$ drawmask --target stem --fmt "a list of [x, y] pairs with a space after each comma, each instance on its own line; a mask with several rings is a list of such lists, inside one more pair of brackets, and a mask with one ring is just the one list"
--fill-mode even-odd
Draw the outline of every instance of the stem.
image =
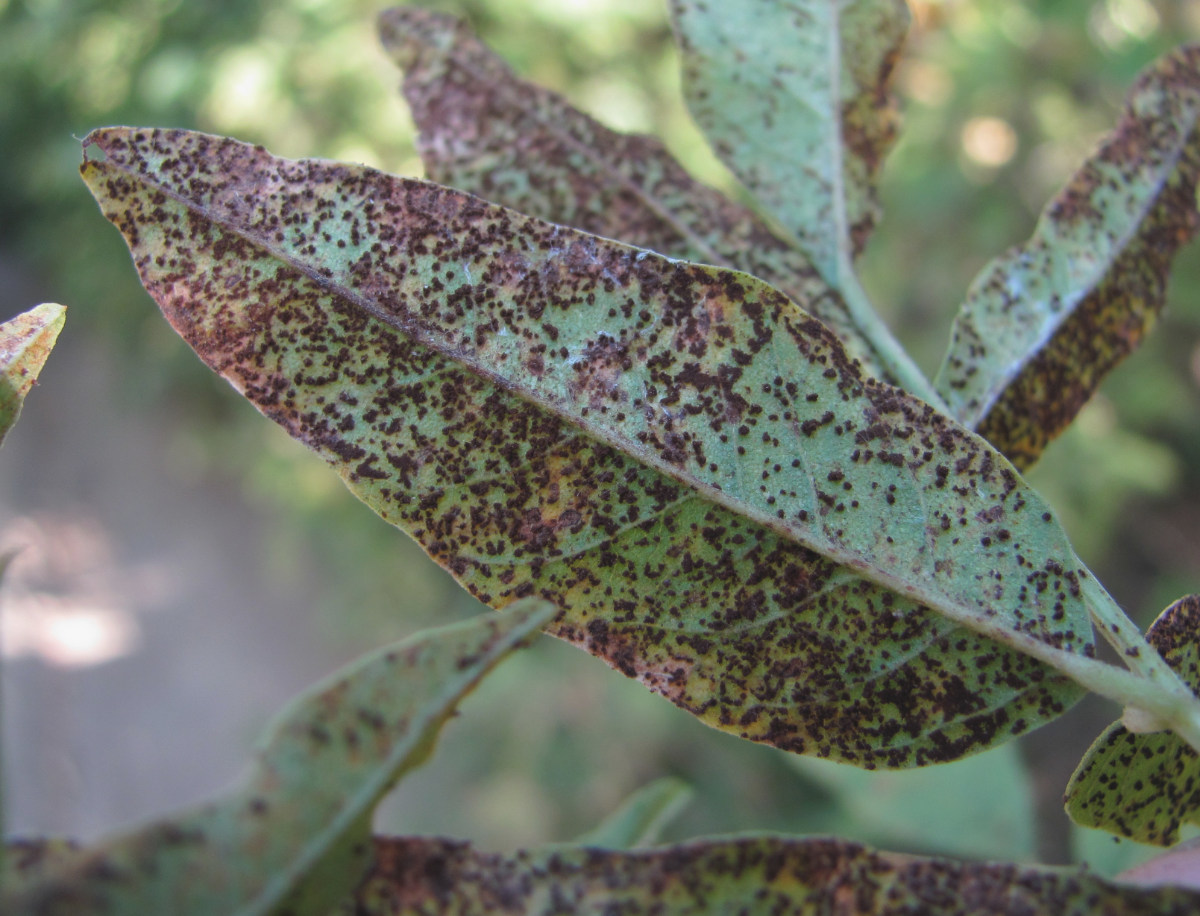
[[903, 388], [947, 416], [954, 416], [940, 395], [894, 336], [875, 310], [851, 265], [846, 261], [840, 265], [837, 285], [851, 318], [863, 337], [873, 349], [882, 367]]

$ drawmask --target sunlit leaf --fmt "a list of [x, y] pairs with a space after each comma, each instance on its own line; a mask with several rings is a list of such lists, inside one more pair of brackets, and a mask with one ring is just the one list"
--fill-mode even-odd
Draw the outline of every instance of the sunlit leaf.
[[1118, 126], [1043, 213], [1031, 239], [990, 263], [974, 281], [954, 326], [950, 346], [935, 384], [958, 420], [981, 433], [1019, 467], [1032, 466], [1048, 443], [1069, 424], [1109, 371], [1138, 345], [1162, 309], [1171, 262], [1178, 248], [1194, 236], [1200, 223], [1196, 195], [1200, 166], [1200, 46], [1192, 46], [1165, 57], [1147, 71], [1132, 88]]
[[862, 250], [879, 216], [874, 177], [895, 136], [897, 119], [888, 85], [907, 31], [910, 18], [905, 0], [751, 0], [733, 5], [703, 0], [672, 0], [671, 6], [683, 56], [683, 86], [688, 105], [718, 155], [744, 183], [764, 209], [794, 236], [832, 287], [841, 290], [854, 257]]
[[[1200, 824], [1200, 755], [1172, 732], [1134, 733], [1118, 720], [1102, 733], [1083, 758], [1066, 791], [1066, 809], [1073, 820], [1082, 826], [1102, 829], [1143, 843], [1168, 846], [1177, 842], [1182, 824]], [[1166, 609], [1147, 632], [1146, 639], [1194, 691], [1200, 691], [1200, 596], [1193, 595], [1181, 599]]]
[[1059, 916], [1192, 916], [1200, 907], [1200, 892], [1177, 888], [1139, 888], [1106, 881], [1081, 870], [1023, 867], [1019, 865], [974, 863], [882, 853], [851, 842], [832, 839], [747, 838], [734, 840], [712, 840], [634, 852], [557, 848], [500, 855], [477, 852], [466, 844], [436, 839], [376, 840], [376, 865], [353, 899], [337, 911], [337, 916], [403, 916], [436, 912], [442, 916], [483, 913], [517, 916], [558, 913], [680, 916], [787, 913], [793, 916], [848, 914], [863, 916], [1021, 916], [1044, 913]]
[[616, 811], [594, 828], [576, 839], [573, 843], [580, 846], [594, 846], [612, 849], [628, 849], [656, 842], [662, 829], [677, 816], [694, 794], [686, 782], [672, 777], [664, 777], [642, 788], [625, 800]]
[[841, 297], [818, 274], [808, 259], [746, 208], [693, 180], [657, 138], [612, 132], [553, 93], [520, 79], [455, 16], [406, 6], [387, 11], [379, 18], [382, 41], [405, 72], [403, 88], [419, 130], [418, 147], [430, 178], [522, 212], [675, 257], [736, 268], [767, 280], [830, 327], [872, 374], [882, 378], [868, 344], [861, 339]]
[[239, 787], [222, 800], [77, 852], [65, 852], [33, 869], [0, 900], [0, 912], [18, 914], [240, 914], [324, 914], [356, 885], [370, 862], [370, 815], [375, 804], [403, 773], [424, 761], [454, 707], [500, 659], [533, 636], [553, 615], [553, 607], [533, 600], [509, 611], [426, 632], [367, 656], [294, 701], [265, 735], [250, 772]]
[[82, 168], [106, 215], [124, 231], [145, 284], [182, 337], [265, 413], [326, 458], [376, 511], [408, 532], [482, 600], [497, 607], [535, 592], [564, 609], [553, 632], [586, 648], [716, 727], [795, 751], [894, 768], [953, 758], [993, 744], [1060, 713], [1080, 692], [1038, 664], [962, 627], [1013, 643], [1080, 652], [1092, 647], [1080, 567], [1050, 510], [986, 444], [903, 392], [865, 379], [831, 333], [773, 289], [747, 275], [677, 261], [516, 214], [461, 193], [355, 166], [276, 159], [260, 148], [195, 133], [113, 128], [89, 136], [107, 156]]
[[52, 303], [44, 303], [0, 325], [0, 443], [18, 419], [24, 398], [33, 386], [65, 322], [65, 307]]

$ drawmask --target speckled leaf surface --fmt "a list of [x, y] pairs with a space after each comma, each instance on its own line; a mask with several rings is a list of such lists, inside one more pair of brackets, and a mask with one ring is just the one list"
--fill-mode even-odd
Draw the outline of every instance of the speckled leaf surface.
[[893, 68], [907, 32], [910, 17], [905, 0], [749, 0], [735, 5], [702, 0], [670, 0], [683, 60], [683, 86], [688, 106], [719, 157], [732, 169], [758, 201], [801, 245], [830, 285], [840, 290], [854, 257], [862, 250], [879, 216], [874, 177], [896, 134], [897, 116], [889, 88]]
[[[1132, 733], [1119, 721], [1112, 724], [1092, 745], [1074, 774], [1066, 792], [1066, 809], [1073, 820], [1082, 826], [1102, 829], [1144, 843], [1167, 846], [1177, 843], [1182, 824], [1200, 824], [1200, 756], [1172, 732]], [[1192, 595], [1175, 602], [1162, 613], [1147, 632], [1147, 640], [1192, 689], [1200, 692], [1200, 596]]]
[[43, 848], [35, 861], [16, 872], [23, 877], [0, 898], [0, 912], [44, 916], [91, 914], [324, 914], [353, 888], [370, 864], [370, 818], [374, 805], [403, 773], [425, 760], [443, 724], [457, 704], [500, 659], [532, 637], [554, 615], [552, 606], [531, 600], [503, 615], [492, 615], [427, 632], [368, 656], [294, 701], [265, 736], [249, 773], [241, 785], [224, 799], [89, 848], [56, 853], [48, 862]]
[[376, 865], [353, 899], [336, 912], [336, 916], [406, 916], [410, 914], [536, 916], [565, 913], [676, 916], [763, 914], [886, 916], [1148, 916], [1190, 916], [1200, 908], [1200, 891], [1171, 888], [1150, 889], [1119, 885], [1077, 870], [974, 863], [882, 853], [851, 842], [829, 839], [746, 838], [706, 841], [635, 852], [556, 848], [504, 856], [478, 852], [465, 844], [436, 839], [376, 840]]
[[1196, 199], [1200, 159], [1200, 45], [1169, 54], [1143, 74], [1132, 89], [1117, 127], [1044, 211], [1031, 239], [987, 265], [973, 284], [954, 325], [950, 346], [935, 384], [958, 420], [977, 430], [1020, 467], [1032, 466], [1049, 442], [1068, 425], [1108, 373], [1141, 342], [1163, 306], [1170, 264], [1178, 248], [1193, 237], [1200, 222]]
[[0, 325], [0, 443], [18, 419], [23, 401], [35, 382], [64, 324], [66, 311], [63, 306], [52, 303], [44, 303]]
[[405, 73], [403, 89], [419, 131], [418, 146], [429, 178], [534, 216], [679, 258], [735, 268], [765, 279], [830, 327], [873, 376], [883, 377], [868, 343], [862, 339], [841, 297], [821, 278], [805, 255], [774, 232], [750, 210], [692, 179], [656, 137], [615, 133], [577, 109], [560, 96], [520, 79], [457, 18], [435, 11], [406, 7], [386, 11], [379, 19], [381, 40]]
[[909, 766], [979, 750], [1059, 714], [1080, 692], [1044, 668], [962, 626], [1011, 642], [1092, 651], [1078, 564], [1050, 510], [986, 444], [900, 391], [865, 379], [830, 332], [774, 290], [746, 275], [670, 259], [526, 217], [449, 189], [331, 162], [278, 160], [261, 149], [200, 134], [113, 128], [89, 136], [108, 156], [82, 168], [105, 213], [125, 233], [144, 283], [183, 338], [264, 412], [331, 462], [369, 506], [408, 532], [482, 600], [496, 607], [538, 593], [564, 610], [553, 629], [716, 727], [781, 747], [876, 766]]

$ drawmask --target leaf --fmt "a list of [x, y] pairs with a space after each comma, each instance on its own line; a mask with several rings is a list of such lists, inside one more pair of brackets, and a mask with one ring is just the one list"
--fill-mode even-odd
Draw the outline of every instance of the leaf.
[[1021, 469], [1033, 465], [1047, 444], [1067, 426], [1110, 371], [1141, 342], [1163, 307], [1168, 274], [1175, 252], [1195, 235], [1199, 221], [1196, 198], [1200, 164], [1200, 46], [1189, 46], [1163, 58], [1141, 76], [1132, 89], [1117, 127], [1044, 211], [1031, 238], [989, 264], [974, 281], [954, 325], [950, 346], [935, 384], [959, 422], [980, 432]]
[[617, 134], [575, 108], [558, 95], [521, 80], [455, 16], [405, 6], [385, 11], [378, 20], [382, 42], [405, 73], [403, 89], [419, 131], [418, 146], [429, 178], [531, 215], [683, 259], [741, 269], [771, 283], [831, 328], [873, 376], [886, 378], [869, 344], [860, 335], [841, 296], [822, 279], [805, 256], [744, 207], [693, 180], [656, 137]]
[[896, 134], [897, 116], [888, 85], [908, 29], [909, 15], [905, 0], [759, 0], [735, 5], [689, 0], [672, 0], [671, 7], [683, 57], [684, 91], [690, 109], [718, 155], [744, 183], [759, 203], [797, 240], [832, 288], [844, 291], [853, 259], [861, 252], [879, 216], [874, 177]]
[[1029, 861], [1036, 859], [1035, 812], [1032, 785], [1018, 746], [1012, 742], [953, 764], [902, 771], [868, 772], [821, 760], [798, 757], [791, 759], [795, 770], [833, 795], [850, 826], [842, 829], [855, 836], [889, 846], [966, 858]]
[[370, 815], [375, 804], [404, 772], [423, 762], [453, 708], [501, 658], [539, 632], [554, 610], [543, 602], [526, 602], [501, 616], [480, 617], [426, 633], [370, 654], [294, 701], [265, 735], [247, 779], [226, 798], [48, 863], [0, 901], [3, 913], [71, 914], [148, 913], [324, 914], [353, 888], [370, 863]]
[[[1100, 829], [1144, 843], [1167, 847], [1177, 842], [1182, 824], [1200, 824], [1200, 756], [1172, 732], [1136, 734], [1119, 721], [1110, 725], [1091, 746], [1073, 775], [1065, 793], [1066, 812], [1078, 825]], [[1146, 639], [1194, 692], [1200, 690], [1200, 595], [1185, 596], [1166, 609], [1146, 632]]]
[[1112, 883], [1080, 870], [972, 863], [877, 852], [859, 844], [833, 839], [763, 838], [702, 841], [635, 852], [560, 848], [525, 851], [506, 856], [477, 852], [467, 844], [437, 839], [377, 839], [375, 867], [352, 899], [336, 911], [337, 916], [396, 916], [435, 912], [444, 916], [481, 913], [513, 915], [559, 913], [675, 916], [726, 913], [851, 914], [858, 916], [1025, 916], [1036, 913], [1077, 916], [1192, 916], [1200, 905], [1200, 892], [1178, 888], [1139, 888]]
[[44, 303], [0, 325], [0, 443], [18, 419], [24, 398], [34, 384], [65, 322], [65, 308], [58, 304]]
[[612, 849], [629, 849], [654, 843], [665, 826], [678, 815], [691, 799], [693, 792], [688, 784], [677, 778], [665, 777], [643, 787], [624, 801], [621, 806], [600, 824], [575, 840], [574, 845], [602, 847]]
[[961, 626], [1026, 646], [1090, 653], [1092, 643], [1077, 561], [1048, 508], [986, 444], [902, 392], [864, 379], [831, 333], [771, 288], [747, 275], [685, 263], [524, 217], [461, 193], [355, 166], [275, 159], [260, 148], [194, 133], [113, 128], [89, 136], [108, 156], [82, 169], [105, 214], [124, 231], [145, 284], [181, 335], [261, 410], [328, 460], [374, 511], [411, 534], [481, 600], [495, 607], [536, 592], [564, 610], [553, 629], [717, 728], [795, 751], [891, 768], [947, 760], [987, 747], [1059, 714], [1080, 691], [1039, 664]]

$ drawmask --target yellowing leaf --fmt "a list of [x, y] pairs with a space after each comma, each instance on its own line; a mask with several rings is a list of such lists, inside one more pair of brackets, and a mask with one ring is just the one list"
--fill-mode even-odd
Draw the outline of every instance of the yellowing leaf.
[[604, 127], [553, 93], [520, 79], [455, 16], [404, 6], [387, 11], [379, 18], [382, 41], [405, 72], [403, 88], [419, 130], [418, 146], [429, 178], [531, 215], [676, 257], [740, 269], [768, 281], [830, 327], [873, 376], [885, 378], [870, 346], [860, 335], [840, 294], [821, 278], [805, 255], [785, 241], [751, 211], [693, 180], [656, 137], [622, 135]]
[[374, 805], [402, 774], [425, 760], [440, 729], [460, 701], [503, 657], [538, 633], [555, 609], [532, 600], [499, 616], [481, 617], [421, 634], [371, 654], [295, 700], [265, 735], [250, 772], [236, 790], [221, 800], [87, 848], [67, 849], [37, 845], [12, 850], [16, 880], [2, 890], [0, 912], [44, 916], [92, 914], [281, 914], [323, 916], [354, 887], [370, 864], [370, 818]]
[[[1098, 828], [1144, 843], [1167, 846], [1177, 843], [1182, 824], [1200, 824], [1200, 755], [1172, 732], [1136, 734], [1119, 721], [1112, 724], [1092, 745], [1071, 779], [1065, 798], [1067, 813], [1081, 826]], [[1192, 595], [1179, 600], [1166, 609], [1147, 632], [1146, 638], [1191, 689], [1200, 692], [1200, 596]]]
[[957, 861], [886, 853], [838, 839], [746, 838], [731, 840], [708, 840], [635, 852], [560, 848], [525, 851], [506, 856], [478, 852], [466, 844], [436, 839], [377, 839], [376, 863], [368, 878], [334, 916], [405, 916], [435, 912], [444, 916], [484, 913], [517, 916], [554, 913], [677, 916], [786, 913], [795, 916], [850, 914], [859, 916], [1026, 916], [1033, 913], [1060, 916], [1191, 916], [1200, 909], [1200, 891], [1180, 888], [1141, 888], [1105, 881], [1085, 871]]
[[516, 214], [456, 191], [355, 166], [276, 159], [260, 148], [199, 134], [113, 128], [89, 136], [107, 157], [82, 169], [105, 214], [125, 233], [144, 283], [183, 338], [266, 414], [330, 461], [369, 506], [408, 532], [481, 599], [496, 607], [535, 593], [564, 609], [553, 629], [716, 727], [796, 751], [892, 768], [950, 759], [984, 748], [1058, 714], [1080, 693], [1039, 664], [990, 640], [1071, 652], [1092, 651], [1082, 571], [1051, 511], [988, 445], [901, 391], [865, 379], [832, 333], [772, 288], [744, 274], [681, 262]]
[[0, 443], [18, 419], [24, 398], [34, 384], [65, 322], [65, 307], [47, 302], [0, 325]]
[[1130, 91], [1122, 118], [1112, 133], [1045, 210], [1031, 239], [989, 264], [975, 280], [960, 311], [936, 386], [958, 420], [987, 438], [1019, 467], [1032, 466], [1048, 443], [1068, 425], [1110, 371], [1141, 342], [1163, 306], [1170, 264], [1177, 249], [1193, 237], [1200, 222], [1196, 200], [1200, 163], [1200, 45], [1171, 53], [1147, 71]]

